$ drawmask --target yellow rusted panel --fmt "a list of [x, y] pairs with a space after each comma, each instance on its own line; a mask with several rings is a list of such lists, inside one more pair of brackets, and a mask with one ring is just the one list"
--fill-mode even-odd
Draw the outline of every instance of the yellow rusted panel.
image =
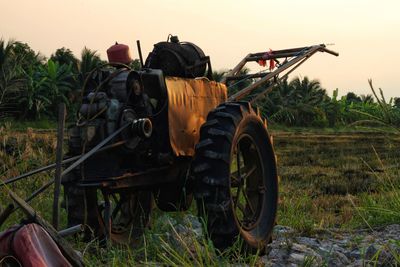
[[208, 113], [220, 104], [226, 101], [227, 97], [227, 90], [226, 85], [205, 79], [188, 79], [172, 77], [167, 77], [166, 82], [168, 94], [168, 109], [169, 131], [171, 146], [176, 156], [193, 156], [195, 145], [199, 142], [200, 132], [200, 127], [206, 120]]

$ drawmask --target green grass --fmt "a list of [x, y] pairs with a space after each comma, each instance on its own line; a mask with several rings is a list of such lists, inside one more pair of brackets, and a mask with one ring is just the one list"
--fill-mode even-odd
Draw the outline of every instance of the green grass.
[[[330, 228], [352, 229], [361, 227], [382, 225], [399, 222], [400, 198], [399, 182], [400, 140], [399, 135], [369, 132], [301, 131], [285, 131], [274, 129], [273, 133], [280, 177], [280, 200], [277, 223], [289, 226], [304, 234], [312, 234], [319, 229]], [[148, 229], [136, 248], [116, 247], [106, 250], [98, 247], [95, 242], [89, 244], [73, 241], [75, 246], [84, 252], [84, 259], [88, 266], [113, 266], [160, 263], [173, 266], [199, 265], [206, 266], [223, 266], [233, 262], [238, 263], [246, 263], [252, 266], [257, 264], [258, 256], [245, 256], [239, 252], [240, 243], [220, 256], [207, 238], [194, 236], [176, 235], [176, 226], [185, 224], [184, 214], [196, 213], [194, 206], [189, 212], [168, 214], [154, 210], [152, 228]], [[56, 140], [54, 132], [39, 132], [29, 129], [9, 126], [0, 128], [0, 179], [4, 179], [53, 162]], [[52, 173], [38, 175], [8, 186], [12, 190], [24, 198], [51, 178]], [[32, 202], [33, 207], [38, 210], [43, 217], [51, 221], [52, 188]], [[6, 187], [1, 187], [0, 192], [0, 206], [5, 207], [9, 202]], [[18, 222], [23, 217], [21, 213], [15, 213], [1, 229]], [[66, 214], [62, 209], [61, 220], [65, 226]]]
[[25, 131], [29, 128], [36, 129], [48, 130], [52, 130], [56, 129], [57, 125], [57, 122], [53, 120], [50, 120], [46, 118], [42, 118], [42, 119], [31, 121], [25, 121], [27, 120], [22, 121], [10, 119], [6, 119], [0, 120], [0, 128], [3, 127], [11, 130], [20, 131]]
[[[380, 202], [384, 205], [394, 200], [388, 192], [398, 192], [400, 155], [399, 147], [400, 139], [398, 135], [390, 134], [361, 132], [355, 133], [320, 133], [308, 133], [278, 132], [274, 139], [275, 147], [278, 158], [278, 169], [281, 177], [280, 190], [280, 206], [279, 213], [280, 223], [291, 226], [302, 232], [309, 232], [314, 229], [334, 227], [338, 228], [351, 228], [365, 226], [365, 222], [360, 216], [353, 216], [354, 208], [349, 201], [350, 195], [356, 206], [364, 204], [367, 200]], [[384, 173], [392, 177], [393, 187], [389, 188], [383, 182], [381, 177]]]

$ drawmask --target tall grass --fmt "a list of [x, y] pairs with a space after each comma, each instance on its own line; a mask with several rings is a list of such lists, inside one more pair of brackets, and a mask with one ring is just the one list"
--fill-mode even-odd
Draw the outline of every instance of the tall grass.
[[[380, 165], [380, 172], [377, 172], [365, 163], [370, 169], [379, 183], [378, 188], [374, 188], [374, 192], [367, 193], [361, 195], [357, 204], [349, 197], [350, 201], [366, 226], [373, 230], [374, 227], [390, 224], [400, 224], [400, 188], [399, 169], [392, 170], [387, 167], [373, 146], [372, 148], [377, 160]], [[379, 105], [381, 113], [379, 117], [368, 115], [370, 119], [366, 122], [388, 127], [395, 131], [400, 138], [400, 126], [399, 128], [400, 117], [398, 113], [393, 112], [391, 101], [387, 102], [381, 88], [379, 88], [379, 97], [374, 87], [370, 78], [368, 82], [373, 93]], [[396, 247], [400, 247], [399, 240], [388, 240], [387, 244], [377, 251], [371, 260], [376, 264], [380, 263], [380, 256], [384, 249], [392, 256], [393, 262], [396, 266], [400, 264], [400, 251], [395, 249], [389, 244], [395, 243]]]
[[360, 120], [352, 124], [354, 125], [371, 125], [382, 126], [386, 128], [390, 128], [400, 135], [400, 112], [396, 109], [393, 108], [393, 98], [387, 101], [381, 88], [379, 88], [379, 95], [373, 85], [372, 79], [368, 79], [368, 83], [372, 92], [378, 103], [379, 113], [375, 115], [369, 113], [363, 112], [357, 110], [353, 110], [353, 112], [359, 113], [365, 116], [367, 118], [364, 120]]
[[[381, 171], [377, 172], [366, 163], [366, 164], [379, 182], [379, 188], [376, 188], [377, 193], [366, 194], [360, 199], [360, 203], [357, 209], [364, 221], [368, 226], [377, 225], [384, 223], [400, 223], [400, 187], [399, 170], [389, 170], [385, 165], [377, 151], [372, 147]], [[379, 105], [381, 113], [380, 117], [370, 116], [369, 122], [389, 127], [395, 131], [400, 138], [400, 128], [397, 124], [400, 120], [398, 113], [393, 112], [391, 100], [388, 102], [385, 98], [382, 89], [379, 87], [379, 96], [374, 88], [371, 78], [368, 82], [371, 90]]]

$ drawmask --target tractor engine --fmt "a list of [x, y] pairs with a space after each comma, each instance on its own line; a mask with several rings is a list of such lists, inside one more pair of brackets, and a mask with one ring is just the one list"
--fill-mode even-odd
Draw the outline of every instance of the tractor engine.
[[[106, 151], [97, 153], [81, 166], [82, 179], [101, 178], [121, 175], [127, 171], [139, 171], [149, 166], [157, 166], [165, 164], [169, 149], [167, 145], [168, 132], [166, 122], [166, 89], [163, 75], [161, 70], [132, 71], [126, 65], [130, 60], [127, 56], [127, 46], [116, 44], [108, 50], [110, 66], [98, 69], [89, 74], [83, 91], [82, 103], [78, 112], [78, 121], [69, 131], [69, 155], [79, 155], [90, 150], [125, 124], [131, 122], [131, 126], [125, 129], [108, 144], [121, 144]], [[157, 125], [158, 129], [153, 129], [153, 125]]]
[[146, 59], [146, 63], [143, 69], [139, 71], [134, 71], [128, 66], [132, 61], [128, 46], [116, 43], [107, 50], [109, 64], [95, 70], [88, 74], [82, 93], [82, 103], [78, 112], [78, 122], [69, 130], [69, 155], [81, 155], [93, 148], [128, 122], [132, 123], [131, 127], [126, 128], [107, 145], [115, 143], [116, 147], [103, 152], [98, 152], [79, 167], [81, 179], [86, 180], [120, 176], [128, 172], [139, 172], [170, 165], [183, 158], [191, 158], [194, 153], [194, 146], [198, 142], [200, 126], [205, 122], [208, 112], [226, 100], [226, 89], [224, 85], [209, 80], [211, 76], [211, 65], [209, 59], [198, 46], [188, 42], [180, 42], [176, 36], [172, 36], [170, 41], [156, 43], [153, 50]]
[[[107, 51], [110, 63], [89, 73], [82, 92], [82, 103], [79, 109], [77, 122], [69, 131], [69, 156], [81, 155], [95, 148], [111, 136], [115, 135], [112, 140], [76, 168], [72, 174], [63, 177], [63, 184], [73, 184], [84, 187], [130, 188], [131, 192], [138, 190], [152, 190], [157, 206], [163, 210], [173, 210], [187, 208], [190, 201], [185, 200], [190, 194], [182, 194], [185, 187], [190, 191], [188, 183], [190, 165], [195, 152], [195, 146], [199, 142], [201, 126], [205, 123], [209, 112], [228, 99], [226, 85], [209, 80], [211, 69], [209, 60], [198, 47], [190, 43], [180, 42], [174, 37], [171, 42], [161, 42], [154, 45], [154, 49], [147, 58], [145, 67], [140, 71], [131, 70], [128, 65], [131, 61], [128, 47], [117, 43]], [[130, 122], [130, 126], [118, 131]]]

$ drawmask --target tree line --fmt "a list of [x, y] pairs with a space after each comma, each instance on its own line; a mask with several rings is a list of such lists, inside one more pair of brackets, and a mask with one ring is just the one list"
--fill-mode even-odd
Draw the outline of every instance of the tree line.
[[[322, 87], [319, 80], [306, 77], [296, 77], [291, 80], [285, 80], [276, 86], [263, 98], [257, 102], [257, 106], [261, 109], [262, 114], [270, 120], [271, 122], [288, 126], [313, 127], [332, 127], [343, 126], [356, 123], [375, 125], [393, 125], [400, 126], [400, 98], [396, 97], [388, 100], [384, 97], [383, 91], [374, 89], [371, 81], [369, 81], [372, 94], [360, 95], [350, 92], [341, 97], [338, 96], [339, 90], [335, 89], [331, 97], [328, 95], [327, 90]], [[251, 79], [237, 82], [227, 87], [230, 91], [235, 92], [247, 86], [253, 81]], [[226, 71], [213, 72], [215, 80], [220, 80]], [[243, 69], [241, 75], [248, 74], [249, 70]], [[260, 92], [264, 89], [260, 88], [256, 91]]]
[[[66, 104], [72, 117], [76, 111], [80, 96], [80, 91], [88, 74], [95, 68], [106, 63], [102, 60], [97, 52], [84, 47], [79, 58], [75, 57], [71, 50], [65, 47], [57, 49], [48, 59], [39, 53], [32, 50], [28, 44], [17, 41], [7, 41], [0, 39], [0, 119], [8, 117], [23, 120], [33, 120], [43, 117], [51, 119], [56, 119], [58, 103], [62, 102]], [[372, 91], [374, 95], [357, 95], [351, 92], [339, 98], [337, 88], [330, 97], [318, 80], [312, 80], [307, 77], [301, 78], [297, 77], [291, 80], [285, 80], [278, 85], [264, 98], [257, 103], [263, 114], [272, 122], [289, 126], [335, 127], [373, 118], [382, 118], [390, 114], [390, 122], [400, 126], [400, 98], [394, 98], [387, 101], [384, 97], [382, 91]], [[246, 86], [252, 80], [246, 80], [230, 86], [230, 92], [234, 92]], [[218, 81], [223, 76], [224, 71], [214, 72], [214, 79]], [[135, 70], [139, 68], [139, 62], [136, 58], [131, 65]], [[249, 70], [244, 70], [245, 75]]]
[[[80, 58], [76, 58], [70, 49], [64, 47], [58, 49], [47, 59], [39, 53], [31, 49], [28, 44], [17, 41], [7, 41], [0, 39], [0, 118], [10, 117], [23, 120], [34, 120], [44, 116], [53, 119], [56, 117], [58, 104], [62, 102], [66, 104], [70, 115], [73, 116], [80, 98], [80, 91], [88, 74], [97, 67], [108, 62], [101, 59], [98, 52], [84, 47], [81, 53]], [[131, 67], [138, 68], [138, 60], [134, 60]]]

